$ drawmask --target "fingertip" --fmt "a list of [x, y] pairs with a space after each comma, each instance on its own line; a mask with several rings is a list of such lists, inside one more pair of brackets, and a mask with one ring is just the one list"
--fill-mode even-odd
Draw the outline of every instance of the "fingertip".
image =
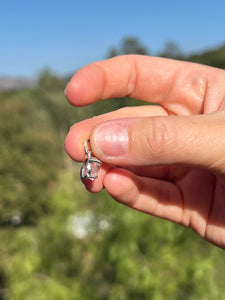
[[[65, 139], [64, 146], [66, 152], [69, 156], [71, 158], [76, 161], [82, 161], [84, 158], [84, 151], [82, 145], [84, 145], [85, 138], [86, 139], [88, 138], [84, 135], [83, 131], [78, 131], [77, 126], [77, 124], [74, 124], [70, 129]], [[81, 138], [82, 136], [82, 140]]]
[[76, 77], [76, 73], [68, 83], [65, 88], [64, 93], [66, 98], [71, 105], [76, 106], [80, 106], [79, 103], [79, 99], [81, 98], [82, 94], [82, 89], [79, 82]]
[[71, 136], [70, 132], [68, 132], [68, 134], [66, 136], [64, 143], [64, 148], [66, 152], [69, 156], [70, 158], [74, 159], [72, 155], [72, 153], [71, 149], [73, 148]]
[[80, 107], [86, 105], [88, 101], [90, 90], [88, 66], [85, 66], [76, 72], [72, 77], [65, 88], [64, 92], [66, 98], [71, 105]]
[[65, 96], [69, 103], [75, 106], [84, 106], [95, 102], [101, 99], [103, 94], [104, 88], [104, 71], [100, 63], [94, 62], [82, 68], [74, 74], [70, 81], [67, 85], [65, 89]]

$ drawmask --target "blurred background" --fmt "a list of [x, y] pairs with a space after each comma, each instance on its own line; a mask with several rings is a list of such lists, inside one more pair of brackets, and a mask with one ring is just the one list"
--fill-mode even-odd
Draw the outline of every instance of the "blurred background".
[[133, 53], [167, 57], [201, 63], [225, 69], [225, 1], [126, 1], [22, 1], [2, 1], [0, 7], [0, 225], [0, 299], [27, 300], [108, 299], [112, 300], [137, 299], [172, 299], [203, 299], [225, 299], [225, 252], [204, 241], [189, 229], [134, 211], [114, 202], [104, 191], [96, 195], [88, 193], [82, 185], [79, 178], [80, 165], [71, 161], [64, 152], [64, 139], [70, 126], [80, 120], [128, 105], [138, 105], [139, 101], [132, 99], [112, 99], [82, 108], [71, 107], [65, 99], [63, 91], [68, 80], [76, 70], [88, 63], [117, 55]]

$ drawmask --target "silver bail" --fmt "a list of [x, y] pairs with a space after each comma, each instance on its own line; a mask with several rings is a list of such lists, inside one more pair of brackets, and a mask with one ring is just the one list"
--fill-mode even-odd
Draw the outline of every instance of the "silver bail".
[[89, 155], [90, 152], [91, 154], [91, 150], [88, 150], [88, 148], [87, 144], [90, 143], [90, 139], [87, 139], [84, 144], [84, 145], [85, 156]]

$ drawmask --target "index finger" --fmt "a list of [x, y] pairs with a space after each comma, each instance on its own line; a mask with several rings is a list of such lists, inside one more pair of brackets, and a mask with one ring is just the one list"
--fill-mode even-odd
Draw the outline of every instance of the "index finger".
[[[159, 103], [172, 114], [191, 114], [202, 113], [206, 107], [205, 103], [211, 95], [207, 92], [208, 83], [217, 82], [217, 86], [221, 86], [221, 80], [217, 79], [225, 76], [220, 76], [223, 71], [218, 69], [197, 64], [162, 58], [136, 55], [126, 55], [90, 64], [81, 69], [75, 74], [67, 85], [65, 94], [68, 100], [72, 105], [83, 106], [93, 103], [99, 100], [126, 96], [150, 102]], [[212, 99], [210, 99], [214, 104], [219, 106], [220, 99], [217, 94], [216, 102]], [[209, 105], [211, 110], [217, 110]]]

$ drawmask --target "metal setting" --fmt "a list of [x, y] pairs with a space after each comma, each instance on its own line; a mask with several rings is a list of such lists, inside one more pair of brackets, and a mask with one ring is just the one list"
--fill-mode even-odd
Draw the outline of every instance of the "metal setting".
[[[87, 139], [84, 145], [85, 159], [83, 163], [80, 171], [80, 175], [81, 179], [88, 179], [92, 181], [98, 177], [98, 172], [102, 162], [95, 157], [92, 157], [91, 154], [90, 141], [91, 140]], [[89, 147], [88, 145], [89, 143]]]

